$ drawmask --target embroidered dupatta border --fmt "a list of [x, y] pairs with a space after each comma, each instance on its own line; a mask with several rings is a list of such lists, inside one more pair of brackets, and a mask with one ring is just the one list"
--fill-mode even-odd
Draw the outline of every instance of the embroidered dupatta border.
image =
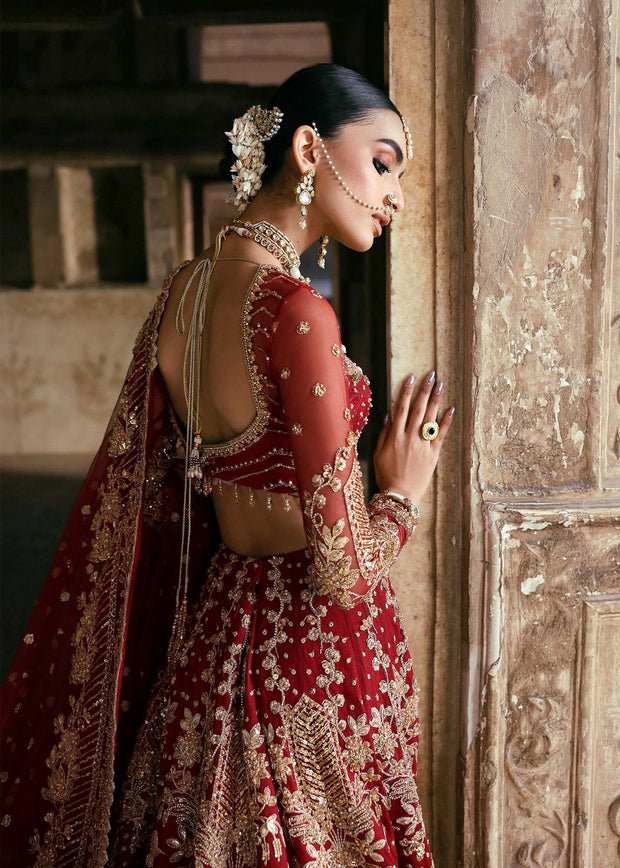
[[[114, 765], [118, 719], [118, 706], [132, 591], [139, 557], [148, 453], [154, 438], [151, 422], [152, 405], [166, 406], [167, 397], [152, 376], [157, 364], [157, 333], [173, 278], [185, 263], [168, 276], [150, 314], [138, 336], [128, 374], [102, 444], [92, 464], [66, 528], [59, 550], [13, 664], [14, 677], [9, 676], [9, 689], [19, 696], [19, 682], [36, 671], [38, 678], [50, 661], [36, 659], [35, 648], [41, 634], [41, 648], [59, 649], [55, 680], [49, 676], [50, 686], [35, 688], [29, 707], [25, 701], [23, 711], [36, 715], [35, 700], [56, 689], [52, 713], [40, 703], [41, 714], [35, 730], [42, 743], [52, 746], [44, 765], [49, 769], [44, 787], [32, 799], [43, 803], [43, 815], [36, 821], [28, 843], [14, 840], [24, 828], [17, 814], [34, 810], [31, 805], [13, 806], [16, 823], [3, 822], [5, 842], [32, 855], [34, 868], [57, 866], [101, 868], [106, 864], [111, 807], [114, 793]], [[65, 634], [61, 615], [56, 633], [62, 638], [50, 641], [53, 601], [64, 597], [70, 598], [77, 624], [71, 637]], [[11, 733], [22, 702], [3, 710], [3, 730]], [[31, 762], [33, 787], [41, 777], [40, 766]], [[18, 779], [20, 799], [27, 795], [28, 781]], [[75, 554], [78, 570], [72, 564], [72, 552], [90, 546], [88, 554]], [[70, 669], [60, 662], [63, 652], [70, 658]]]
[[[90, 557], [93, 568], [89, 597], [72, 640], [73, 654], [71, 681], [80, 687], [57, 747], [53, 749], [48, 762], [51, 782], [61, 758], [63, 740], [70, 738], [78, 755], [84, 750], [73, 787], [57, 797], [52, 786], [48, 786], [47, 796], [55, 807], [45, 818], [52, 835], [37, 854], [36, 868], [46, 865], [50, 848], [59, 864], [103, 866], [105, 862], [110, 822], [109, 817], [114, 788], [114, 753], [118, 698], [131, 588], [137, 562], [139, 529], [143, 504], [147, 450], [148, 416], [151, 397], [151, 376], [157, 364], [156, 353], [157, 333], [174, 273], [167, 278], [150, 316], [138, 337], [131, 366], [102, 446], [111, 459], [98, 511], [93, 520], [94, 535]], [[65, 840], [63, 818], [69, 819], [83, 810], [80, 830], [73, 827], [71, 839]], [[87, 799], [80, 783], [83, 779], [90, 782]]]

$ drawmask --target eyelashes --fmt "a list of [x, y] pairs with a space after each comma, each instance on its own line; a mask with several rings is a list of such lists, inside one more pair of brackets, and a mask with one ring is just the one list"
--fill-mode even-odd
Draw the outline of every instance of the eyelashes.
[[388, 168], [382, 161], [377, 158], [373, 158], [373, 164], [375, 168], [379, 175], [382, 175], [389, 172]]

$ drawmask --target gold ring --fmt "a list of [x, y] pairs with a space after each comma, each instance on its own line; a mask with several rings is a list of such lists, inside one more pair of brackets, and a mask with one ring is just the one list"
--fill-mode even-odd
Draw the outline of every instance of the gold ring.
[[431, 441], [435, 439], [438, 435], [439, 431], [439, 425], [437, 421], [429, 421], [422, 426], [421, 433], [422, 438], [427, 441]]

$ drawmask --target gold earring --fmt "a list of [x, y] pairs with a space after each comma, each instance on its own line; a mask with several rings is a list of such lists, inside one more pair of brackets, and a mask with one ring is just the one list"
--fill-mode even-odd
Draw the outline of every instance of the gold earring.
[[319, 250], [318, 261], [318, 266], [324, 270], [325, 267], [327, 248], [329, 241], [329, 236], [323, 235], [321, 238]]
[[295, 189], [296, 200], [300, 207], [300, 219], [299, 224], [302, 229], [306, 228], [307, 207], [311, 202], [315, 194], [313, 183], [313, 178], [314, 174], [313, 170], [308, 169], [302, 176]]

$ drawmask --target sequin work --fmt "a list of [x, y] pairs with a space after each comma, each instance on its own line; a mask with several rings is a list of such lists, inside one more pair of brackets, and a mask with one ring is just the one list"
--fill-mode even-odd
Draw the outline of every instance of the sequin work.
[[392, 500], [388, 510], [379, 498], [366, 506], [355, 446], [371, 406], [368, 379], [344, 354], [333, 308], [307, 286], [273, 269], [262, 269], [248, 294], [245, 311], [246, 356], [258, 413], [252, 429], [229, 443], [205, 447], [202, 458], [208, 492], [226, 482], [300, 497], [308, 546], [304, 551], [261, 559], [241, 557], [222, 545], [210, 565], [185, 646], [171, 684], [164, 678], [155, 689], [131, 759], [118, 810], [112, 865], [157, 867], [172, 864], [209, 868], [291, 867], [354, 868], [361, 866], [433, 866], [415, 785], [419, 732], [416, 681], [388, 571], [413, 529], [407, 511]]

